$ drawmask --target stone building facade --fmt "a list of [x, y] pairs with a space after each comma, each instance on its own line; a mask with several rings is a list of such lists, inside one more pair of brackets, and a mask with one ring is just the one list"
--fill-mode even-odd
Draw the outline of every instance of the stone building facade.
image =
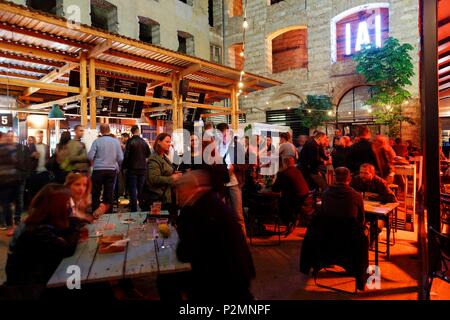
[[[364, 79], [355, 73], [355, 63], [350, 59], [334, 62], [332, 56], [332, 19], [358, 7], [362, 10], [367, 5], [373, 5], [382, 1], [358, 0], [284, 0], [280, 1], [262, 0], [247, 0], [246, 16], [249, 26], [246, 30], [244, 70], [281, 81], [283, 85], [240, 97], [241, 108], [246, 112], [247, 122], [257, 121], [262, 122], [266, 121], [266, 110], [286, 109], [295, 106], [308, 94], [316, 95], [320, 94], [329, 95], [335, 106], [352, 88], [365, 84]], [[409, 43], [415, 48], [411, 53], [413, 60], [415, 75], [411, 80], [413, 84], [408, 88], [413, 97], [403, 109], [405, 114], [411, 116], [418, 124], [420, 120], [419, 89], [419, 60], [420, 40], [418, 24], [419, 19], [418, 0], [387, 0], [382, 2], [389, 12], [388, 35], [399, 39], [401, 43]], [[232, 66], [235, 64], [231, 48], [242, 43], [243, 17], [229, 14], [240, 0], [225, 0], [225, 44], [226, 62]], [[292, 34], [298, 39], [306, 32], [306, 49], [302, 57], [298, 58], [292, 69], [281, 65], [281, 72], [272, 68], [274, 55], [280, 55], [272, 49], [274, 40], [278, 40], [278, 48], [285, 40], [287, 49], [294, 41]], [[417, 141], [420, 135], [419, 126], [402, 125], [402, 138]], [[295, 60], [285, 49], [285, 60]]]

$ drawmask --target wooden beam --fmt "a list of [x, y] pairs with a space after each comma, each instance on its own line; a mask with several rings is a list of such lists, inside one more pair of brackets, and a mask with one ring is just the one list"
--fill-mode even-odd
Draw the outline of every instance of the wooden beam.
[[48, 89], [57, 91], [75, 93], [80, 93], [80, 89], [76, 87], [67, 86], [54, 84], [50, 83], [45, 83], [38, 81], [27, 80], [7, 78], [0, 77], [0, 84], [11, 85], [26, 87], [36, 87], [44, 89]]
[[18, 100], [30, 101], [35, 102], [42, 102], [45, 100], [42, 98], [34, 97], [24, 96], [20, 96], [19, 95]]
[[49, 70], [42, 69], [38, 68], [34, 68], [25, 66], [8, 63], [2, 62], [0, 62], [0, 67], [5, 68], [9, 70], [17, 70], [30, 72], [42, 74], [48, 74]]
[[189, 87], [207, 90], [215, 92], [220, 92], [224, 93], [231, 94], [231, 89], [229, 88], [223, 88], [215, 86], [208, 85], [202, 84], [195, 82], [190, 81], [189, 83]]
[[[178, 94], [179, 92], [179, 87], [180, 79], [178, 75], [179, 74], [173, 73], [171, 82], [172, 84], [172, 104], [173, 108], [172, 117], [172, 127], [173, 131], [180, 129], [179, 122], [179, 118], [181, 117], [180, 113], [180, 109], [182, 109], [182, 98], [181, 100]], [[181, 128], [182, 130], [182, 125]]]
[[230, 112], [232, 108], [228, 107], [224, 107], [211, 105], [195, 103], [189, 102], [187, 102], [185, 103], [187, 107], [191, 107], [204, 109], [217, 110], [222, 111], [226, 111]]
[[30, 106], [29, 109], [34, 110], [42, 109], [47, 108], [55, 104], [60, 105], [69, 103], [80, 100], [81, 96], [79, 95], [69, 97], [60, 99], [59, 100], [51, 101], [39, 104], [35, 104]]
[[238, 102], [237, 91], [235, 86], [234, 86], [230, 89], [232, 90], [231, 93], [231, 125], [232, 129], [236, 131], [238, 128], [238, 124], [239, 124], [237, 111], [238, 109]]
[[112, 47], [113, 43], [111, 39], [106, 39], [105, 41], [99, 44], [93, 48], [88, 52], [87, 57], [89, 59], [95, 58], [99, 55], [107, 51]]
[[153, 89], [157, 87], [165, 84], [166, 83], [168, 82], [164, 81], [158, 81], [154, 83], [151, 83], [153, 84], [147, 86], [147, 89]]
[[171, 82], [170, 77], [163, 75], [165, 74], [160, 74], [148, 71], [141, 69], [130, 67], [123, 65], [105, 62], [96, 60], [96, 68], [112, 72], [120, 73], [125, 74], [132, 75], [146, 79], [156, 80], [160, 81]]
[[55, 67], [60, 67], [65, 64], [62, 64], [64, 63], [54, 61], [27, 56], [19, 55], [12, 53], [8, 52], [0, 51], [0, 57], [2, 58], [6, 58], [11, 60], [15, 60], [19, 61], [26, 62], [43, 65]]
[[167, 69], [171, 71], [179, 71], [183, 70], [183, 67], [178, 66], [164, 62], [155, 60], [132, 54], [119, 51], [115, 50], [109, 50], [106, 54], [116, 57], [125, 59], [136, 62], [144, 63], [153, 66], [162, 68]]
[[[52, 71], [43, 77], [39, 80], [40, 82], [49, 83], [53, 82], [59, 78], [63, 75], [77, 67], [78, 65], [74, 63], [69, 63], [60, 68], [57, 68]], [[27, 96], [31, 95], [36, 92], [39, 91], [39, 88], [29, 87], [31, 88], [26, 89], [22, 95]]]
[[100, 90], [96, 90], [96, 96], [99, 97], [99, 96], [112, 98], [125, 99], [137, 101], [152, 102], [163, 104], [167, 104], [171, 105], [173, 100], [141, 96], [127, 94], [115, 92]]
[[181, 71], [180, 71], [179, 75], [180, 79], [184, 78], [186, 76], [196, 72], [200, 71], [202, 67], [201, 64], [197, 63], [195, 63], [186, 68]]
[[70, 62], [78, 63], [78, 59], [75, 55], [70, 55], [61, 51], [57, 51], [55, 50], [51, 51], [48, 49], [29, 45], [21, 44], [16, 44], [8, 42], [0, 38], [0, 49], [3, 50], [11, 51], [27, 55], [39, 57], [56, 61], [65, 62], [65, 63]]
[[[215, 113], [209, 113], [201, 114], [200, 117], [202, 118], [206, 118], [216, 116], [230, 115], [232, 113], [230, 112], [219, 112]], [[239, 114], [245, 114], [245, 112], [240, 111]]]
[[93, 58], [89, 59], [89, 84], [90, 102], [89, 100], [90, 106], [90, 123], [91, 129], [96, 129], [96, 95], [95, 97], [96, 89], [95, 76], [96, 72], [95, 65], [95, 60], [96, 59]]

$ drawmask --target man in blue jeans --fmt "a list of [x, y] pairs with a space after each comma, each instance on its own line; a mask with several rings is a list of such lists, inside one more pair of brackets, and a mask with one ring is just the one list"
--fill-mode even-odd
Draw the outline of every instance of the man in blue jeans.
[[113, 194], [117, 173], [123, 160], [123, 153], [119, 141], [114, 136], [110, 134], [110, 128], [108, 124], [100, 124], [100, 130], [101, 136], [94, 141], [88, 154], [88, 159], [93, 162], [92, 185], [92, 206], [94, 211], [100, 206], [100, 195], [103, 190], [103, 197], [102, 202], [109, 206], [108, 212], [112, 212], [113, 204]]
[[147, 159], [150, 155], [150, 149], [147, 143], [140, 136], [139, 126], [135, 125], [131, 129], [132, 137], [127, 141], [125, 149], [124, 160], [121, 169], [126, 170], [127, 184], [129, 190], [130, 202], [130, 209], [133, 213], [137, 211], [137, 199], [140, 199], [145, 180], [147, 165]]

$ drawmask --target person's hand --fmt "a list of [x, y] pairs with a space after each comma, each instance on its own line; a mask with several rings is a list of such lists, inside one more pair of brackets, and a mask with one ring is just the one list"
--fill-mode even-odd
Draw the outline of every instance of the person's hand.
[[183, 173], [174, 173], [173, 175], [172, 173], [172, 178], [174, 182], [175, 182], [181, 178], [182, 174]]
[[102, 203], [101, 203], [98, 208], [94, 211], [93, 215], [94, 219], [97, 219], [108, 211], [109, 207], [109, 205]]

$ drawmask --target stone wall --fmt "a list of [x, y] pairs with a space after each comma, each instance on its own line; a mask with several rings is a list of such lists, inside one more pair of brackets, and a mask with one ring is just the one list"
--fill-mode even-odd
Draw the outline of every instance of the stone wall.
[[[240, 107], [247, 112], [247, 121], [265, 121], [265, 112], [254, 109], [281, 109], [285, 108], [280, 98], [287, 95], [304, 97], [308, 94], [323, 94], [330, 95], [335, 103], [351, 88], [365, 83], [364, 79], [355, 73], [355, 64], [351, 60], [335, 63], [331, 62], [331, 21], [333, 17], [351, 8], [370, 3], [377, 3], [382, 1], [354, 0], [311, 0], [283, 1], [269, 6], [267, 0], [248, 0], [247, 19], [249, 26], [247, 30], [245, 46], [245, 70], [281, 81], [283, 85], [240, 97]], [[403, 43], [410, 43], [414, 48], [412, 53], [415, 75], [411, 80], [413, 84], [407, 89], [413, 94], [413, 99], [404, 107], [405, 113], [413, 117], [416, 123], [420, 123], [419, 86], [419, 56], [420, 40], [418, 26], [418, 0], [391, 0], [383, 2], [389, 3], [389, 22], [390, 26], [389, 35], [397, 38]], [[278, 73], [271, 73], [271, 39], [279, 32], [307, 26], [308, 64], [303, 68], [292, 69]], [[236, 43], [242, 42], [242, 17], [229, 17], [229, 10], [226, 6], [226, 32], [225, 47], [229, 48]], [[404, 139], [411, 139], [417, 142], [420, 135], [419, 126], [403, 125], [402, 135]]]

